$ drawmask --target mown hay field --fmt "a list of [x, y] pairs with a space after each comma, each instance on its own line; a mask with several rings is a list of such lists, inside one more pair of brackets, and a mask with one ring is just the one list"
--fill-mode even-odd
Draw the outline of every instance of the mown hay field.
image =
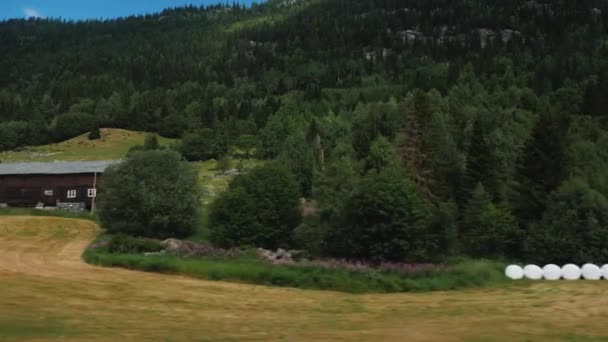
[[81, 261], [81, 252], [99, 232], [98, 226], [90, 221], [48, 217], [4, 216], [0, 218], [0, 340], [197, 340], [201, 341], [268, 340], [311, 340], [344, 341], [350, 340], [415, 341], [506, 341], [603, 340], [608, 338], [608, 282], [544, 282], [491, 289], [416, 294], [360, 295], [204, 281], [184, 277], [91, 266]]

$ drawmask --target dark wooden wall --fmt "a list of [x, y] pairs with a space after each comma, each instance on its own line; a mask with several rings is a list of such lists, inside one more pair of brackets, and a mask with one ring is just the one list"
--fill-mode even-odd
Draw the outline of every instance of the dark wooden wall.
[[[39, 201], [49, 206], [55, 206], [57, 201], [64, 202], [85, 202], [90, 209], [92, 198], [88, 198], [88, 189], [94, 188], [94, 174], [68, 174], [66, 175], [14, 175], [0, 176], [0, 203], [4, 203], [17, 206], [35, 206]], [[70, 190], [76, 190], [77, 194], [76, 198], [67, 198], [67, 192]], [[101, 174], [97, 174], [97, 188], [99, 188]], [[53, 195], [45, 195], [45, 191], [52, 191]]]

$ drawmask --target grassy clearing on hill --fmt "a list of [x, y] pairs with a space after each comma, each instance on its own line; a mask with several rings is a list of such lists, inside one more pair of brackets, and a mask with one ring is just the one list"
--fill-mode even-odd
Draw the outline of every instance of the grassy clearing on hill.
[[73, 340], [77, 341], [142, 340], [275, 341], [279, 340], [300, 341], [322, 340], [327, 341], [555, 341], [598, 341], [607, 339], [608, 300], [605, 282], [537, 282], [518, 285], [444, 292], [358, 295], [325, 291], [314, 291], [200, 280], [191, 278], [92, 266], [81, 262], [81, 253], [101, 230], [91, 221], [56, 218], [1, 216], [0, 224], [0, 340]]
[[246, 172], [262, 164], [262, 161], [254, 159], [244, 159], [242, 160], [230, 159], [225, 166], [226, 170], [220, 169], [218, 160], [210, 160], [202, 162], [191, 163], [197, 170], [200, 183], [203, 186], [201, 199], [204, 206], [208, 206], [218, 194], [224, 191], [228, 186], [230, 182], [235, 176], [234, 174], [224, 172], [227, 170], [236, 170], [239, 172]]
[[[144, 141], [146, 133], [130, 131], [122, 129], [106, 128], [101, 129], [101, 139], [95, 140], [89, 140], [86, 133], [77, 137], [59, 143], [48, 145], [27, 147], [17, 151], [8, 151], [0, 153], [0, 161], [5, 162], [15, 162], [19, 161], [34, 162], [61, 161], [90, 160], [111, 160], [124, 158], [130, 148], [136, 145], [142, 145]], [[165, 146], [169, 145], [175, 141], [171, 139], [159, 137], [159, 143]]]
[[[208, 232], [207, 226], [208, 222], [208, 213], [209, 206], [217, 196], [227, 188], [230, 182], [235, 176], [234, 174], [227, 174], [219, 168], [219, 162], [215, 160], [207, 160], [209, 161], [191, 163], [197, 170], [197, 172], [201, 186], [201, 207], [197, 219], [197, 230], [194, 235], [188, 239], [198, 242], [207, 242]], [[262, 164], [262, 161], [253, 159], [244, 159], [242, 160], [230, 159], [226, 165], [227, 170], [237, 168], [242, 172], [246, 172]]]

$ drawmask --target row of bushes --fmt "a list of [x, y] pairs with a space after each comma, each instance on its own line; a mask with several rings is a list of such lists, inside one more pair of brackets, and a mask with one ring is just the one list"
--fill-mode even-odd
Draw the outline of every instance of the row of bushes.
[[109, 239], [106, 247], [87, 250], [83, 256], [85, 261], [97, 265], [173, 274], [181, 274], [209, 280], [233, 281], [254, 284], [294, 287], [305, 289], [330, 290], [354, 293], [376, 292], [381, 293], [451, 290], [501, 284], [506, 282], [502, 272], [503, 265], [497, 262], [464, 260], [439, 268], [413, 272], [403, 271], [392, 271], [376, 269], [352, 270], [343, 267], [333, 268], [309, 265], [277, 265], [269, 264], [245, 254], [237, 257], [187, 258], [171, 255], [158, 255], [144, 256], [141, 252], [152, 252], [160, 250], [160, 243], [155, 240], [135, 238], [123, 236], [114, 236]]
[[120, 234], [110, 237], [107, 241], [107, 251], [110, 253], [134, 253], [157, 252], [161, 251], [163, 248], [159, 240], [144, 238], [137, 238], [126, 235]]

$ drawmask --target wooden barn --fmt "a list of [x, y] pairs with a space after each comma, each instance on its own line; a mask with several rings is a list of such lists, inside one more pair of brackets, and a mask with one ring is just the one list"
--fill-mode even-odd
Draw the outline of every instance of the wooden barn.
[[0, 206], [12, 206], [29, 207], [42, 206], [76, 210], [91, 209], [94, 205], [97, 191], [101, 183], [102, 175], [107, 168], [120, 161], [80, 161], [78, 162], [18, 163], [0, 163]]

